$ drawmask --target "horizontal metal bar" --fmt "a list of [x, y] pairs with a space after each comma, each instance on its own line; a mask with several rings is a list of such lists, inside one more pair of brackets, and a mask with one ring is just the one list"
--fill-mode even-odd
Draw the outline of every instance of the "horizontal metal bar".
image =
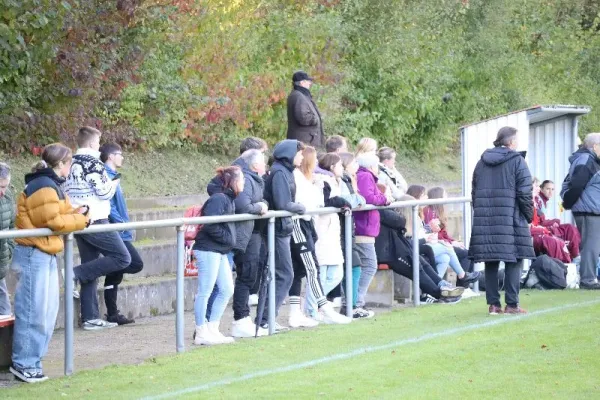
[[[117, 231], [145, 229], [149, 228], [176, 227], [184, 225], [212, 224], [226, 222], [237, 222], [262, 219], [288, 217], [296, 217], [299, 215], [284, 211], [270, 211], [263, 215], [239, 214], [233, 215], [170, 219], [109, 224], [104, 224], [92, 225], [84, 230], [76, 232], [74, 234], [86, 234]], [[353, 209], [353, 212], [357, 212], [384, 209], [390, 209], [441, 204], [455, 204], [470, 203], [471, 199], [467, 197], [455, 197], [457, 198], [435, 199], [430, 199], [422, 201], [413, 201], [395, 202], [386, 206], [379, 206], [367, 205]], [[47, 228], [40, 228], [38, 229], [8, 230], [4, 231], [0, 231], [0, 239], [15, 238], [25, 238], [49, 236], [57, 236], [64, 233], [54, 232]], [[343, 212], [341, 209], [330, 207], [321, 208], [307, 211], [304, 215], [319, 215]]]

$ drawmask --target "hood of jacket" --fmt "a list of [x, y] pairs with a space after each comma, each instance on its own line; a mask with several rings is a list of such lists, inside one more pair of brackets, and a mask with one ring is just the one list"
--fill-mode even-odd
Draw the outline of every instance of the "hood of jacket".
[[287, 167], [291, 172], [294, 168], [294, 159], [298, 151], [298, 141], [291, 139], [286, 139], [276, 144], [273, 151], [273, 155], [274, 159], [278, 161]]
[[506, 147], [494, 147], [496, 148], [487, 149], [482, 155], [481, 159], [486, 165], [491, 166], [496, 166], [504, 163], [516, 157], [521, 157], [520, 153]]
[[581, 148], [574, 152], [569, 158], [569, 163], [572, 164], [581, 157], [592, 157], [596, 162], [600, 162], [600, 160], [596, 154], [591, 150], [584, 147], [581, 147]]
[[65, 178], [59, 177], [52, 168], [44, 168], [31, 173], [25, 175], [25, 183], [28, 184], [35, 179], [41, 177], [45, 177], [49, 178], [55, 182], [59, 186], [65, 182]]

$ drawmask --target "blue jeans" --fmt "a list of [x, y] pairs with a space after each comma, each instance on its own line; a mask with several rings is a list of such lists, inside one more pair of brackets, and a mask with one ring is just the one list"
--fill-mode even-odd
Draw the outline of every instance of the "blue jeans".
[[16, 245], [13, 254], [12, 268], [19, 274], [19, 279], [15, 293], [15, 318], [12, 361], [15, 366], [33, 373], [42, 371], [41, 359], [46, 355], [55, 325], [59, 306], [59, 286], [56, 256], [48, 254], [33, 247], [27, 247]]
[[198, 269], [198, 289], [194, 305], [195, 313], [196, 326], [200, 326], [204, 324], [207, 318], [207, 309], [208, 301], [215, 284], [218, 286], [218, 293], [215, 298], [210, 315], [209, 322], [215, 322], [220, 320], [223, 314], [229, 299], [233, 294], [234, 288], [231, 270], [231, 266], [228, 260], [227, 255], [214, 252], [194, 250], [194, 255]]
[[427, 243], [427, 245], [431, 247], [434, 252], [435, 257], [436, 261], [436, 268], [439, 276], [443, 277], [449, 265], [456, 273], [458, 277], [464, 274], [464, 270], [461, 265], [459, 260], [453, 247], [445, 245], [439, 242], [433, 243]]
[[[210, 321], [211, 310], [212, 312], [212, 307], [216, 298], [219, 293], [219, 289], [217, 284], [216, 286], [216, 283], [209, 298], [207, 308], [206, 315], [206, 319]], [[227, 256], [228, 261], [232, 267], [232, 271], [234, 270], [233, 265], [233, 253], [228, 253]]]
[[336, 287], [339, 285], [343, 278], [344, 274], [344, 270], [342, 265], [323, 265], [319, 267], [320, 271], [320, 280], [323, 291], [326, 296]]

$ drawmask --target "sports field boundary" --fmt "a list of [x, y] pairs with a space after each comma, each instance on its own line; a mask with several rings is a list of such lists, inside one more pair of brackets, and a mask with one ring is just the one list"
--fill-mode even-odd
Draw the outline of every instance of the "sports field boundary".
[[166, 399], [199, 392], [267, 376], [290, 372], [332, 362], [350, 359], [362, 355], [423, 342], [456, 334], [505, 324], [556, 312], [599, 304], [600, 299], [574, 303], [540, 310], [521, 315], [504, 315], [492, 316], [493, 320], [444, 330], [415, 337], [394, 341], [383, 345], [362, 347], [349, 352], [341, 353], [276, 368], [267, 369], [236, 377], [222, 379], [154, 396], [143, 397], [142, 400], [153, 400]]

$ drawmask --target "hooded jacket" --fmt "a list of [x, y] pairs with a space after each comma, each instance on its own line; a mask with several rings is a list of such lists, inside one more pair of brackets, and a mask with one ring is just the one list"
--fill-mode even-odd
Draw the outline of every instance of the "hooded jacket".
[[[193, 246], [193, 250], [214, 252], [224, 254], [231, 252], [236, 244], [236, 228], [234, 222], [221, 222], [223, 223], [204, 224], [198, 232]], [[223, 216], [235, 214], [235, 207], [234, 200], [236, 196], [230, 188], [211, 193], [209, 198], [202, 207], [201, 216]], [[213, 184], [212, 189], [216, 189]]]
[[[318, 239], [316, 243], [315, 250], [319, 265], [342, 265], [344, 261], [343, 246], [339, 239], [341, 236], [341, 227], [339, 215], [333, 214], [324, 214], [315, 217], [315, 228], [317, 232]], [[344, 185], [346, 184], [339, 181], [334, 177], [323, 174], [318, 174], [323, 181], [323, 192], [322, 197], [325, 207], [346, 208], [351, 208], [350, 202], [341, 197], [341, 190], [340, 183]]]
[[[241, 169], [244, 176], [245, 183], [243, 192], [239, 193], [234, 202], [236, 214], [249, 214], [260, 215], [262, 208], [258, 203], [262, 202], [267, 203], [263, 198], [264, 190], [264, 182], [262, 177], [258, 175], [255, 171], [251, 170], [249, 165], [242, 158], [238, 158], [231, 165], [237, 166]], [[236, 243], [234, 247], [235, 250], [245, 251], [253, 232], [256, 221], [252, 220], [248, 221], [235, 222], [236, 234]], [[219, 177], [214, 177], [208, 184], [207, 191], [210, 196], [216, 193], [222, 193], [223, 189]]]
[[473, 174], [472, 189], [473, 224], [468, 256], [476, 262], [496, 261], [513, 262], [518, 260], [535, 258], [530, 231], [528, 224], [532, 222], [534, 209], [532, 199], [532, 180], [530, 172], [524, 158], [517, 152], [505, 147], [496, 147], [485, 151], [476, 166]]
[[[10, 188], [0, 199], [0, 231], [14, 229], [15, 225], [15, 212], [14, 199]], [[14, 247], [14, 239], [0, 239], [0, 279], [3, 279], [6, 275], [12, 256], [12, 251]]]
[[[130, 218], [128, 212], [127, 204], [120, 183], [116, 188], [115, 194], [110, 201], [110, 206], [109, 223], [125, 223], [130, 222]], [[123, 241], [133, 241], [133, 231], [130, 230], [126, 231], [120, 231], [119, 234]], [[105, 168], [108, 176], [111, 180], [116, 176], [117, 172], [109, 166], [105, 164]]]
[[[382, 193], [377, 186], [378, 178], [368, 169], [360, 167], [357, 173], [357, 183], [358, 191], [364, 198], [367, 204], [379, 206], [385, 205], [387, 201], [386, 195]], [[365, 236], [374, 238], [379, 235], [380, 223], [380, 214], [376, 209], [369, 211], [359, 211], [355, 212], [356, 236]]]
[[574, 215], [600, 215], [600, 160], [594, 152], [586, 148], [582, 148], [577, 151], [568, 159], [571, 164], [569, 171], [562, 185], [561, 194], [563, 201], [563, 208], [572, 210]]
[[[69, 200], [60, 187], [64, 180], [58, 177], [52, 169], [47, 168], [25, 175], [25, 181], [26, 185], [24, 190], [18, 198], [16, 222], [16, 228], [23, 229], [48, 228], [57, 233], [64, 234], [84, 229], [88, 221], [88, 217], [79, 213], [72, 206]], [[15, 239], [16, 243], [22, 246], [35, 247], [44, 252], [53, 255], [60, 253], [64, 248], [62, 236], [48, 236], [46, 237], [24, 238]]]
[[294, 88], [288, 97], [287, 102], [288, 129], [287, 134], [288, 139], [298, 140], [308, 145], [321, 148], [324, 144], [324, 136], [321, 115], [315, 103], [309, 90], [299, 86], [294, 86]]
[[[295, 202], [296, 190], [296, 186], [293, 172], [295, 168], [293, 162], [298, 150], [298, 140], [283, 140], [274, 147], [273, 154], [274, 161], [269, 174], [265, 181], [265, 190], [264, 197], [273, 210], [279, 210], [288, 211], [297, 214], [304, 214], [305, 208], [303, 205]], [[293, 228], [291, 217], [285, 217], [281, 218], [277, 218], [275, 228], [277, 236], [288, 236], [292, 234]]]

